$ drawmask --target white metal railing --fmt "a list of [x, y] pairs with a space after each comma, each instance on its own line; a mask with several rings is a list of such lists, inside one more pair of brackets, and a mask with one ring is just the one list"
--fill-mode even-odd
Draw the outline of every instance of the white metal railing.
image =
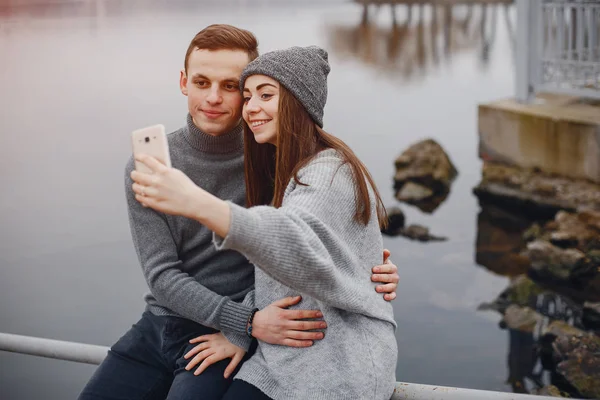
[[0, 351], [4, 351], [31, 355], [44, 357], [90, 364], [99, 365], [105, 357], [109, 349], [109, 347], [72, 342], [41, 338], [5, 333], [0, 333]]
[[600, 99], [600, 0], [517, 0], [517, 33], [516, 96], [519, 101], [531, 101], [536, 92], [555, 92], [596, 99]]
[[[109, 348], [104, 346], [86, 344], [4, 333], [0, 333], [0, 351], [4, 351], [77, 362], [99, 365], [105, 357]], [[553, 397], [489, 391], [470, 389], [409, 383], [397, 382], [395, 390], [391, 400], [517, 400], [551, 400]]]

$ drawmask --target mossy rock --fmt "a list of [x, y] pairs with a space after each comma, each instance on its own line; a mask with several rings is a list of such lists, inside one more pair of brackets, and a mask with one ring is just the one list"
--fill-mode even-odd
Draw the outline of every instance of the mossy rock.
[[533, 241], [539, 239], [542, 235], [543, 233], [542, 228], [539, 224], [535, 223], [523, 233], [523, 239], [527, 242]]
[[559, 360], [563, 360], [558, 365], [556, 370], [560, 374], [583, 396], [587, 398], [600, 398], [600, 337], [587, 333], [583, 335], [571, 335], [567, 334], [557, 338], [553, 344], [555, 356]]
[[508, 290], [508, 294], [507, 298], [511, 304], [515, 304], [521, 306], [530, 306], [532, 299], [537, 298], [538, 295], [542, 294], [545, 290], [539, 286], [533, 281], [525, 276], [521, 276], [516, 279]]
[[595, 249], [588, 251], [586, 255], [590, 260], [592, 262], [598, 266], [600, 266], [600, 249]]
[[542, 396], [558, 397], [563, 398], [570, 398], [570, 396], [566, 393], [559, 390], [556, 386], [552, 385], [548, 385], [536, 390], [534, 394]]
[[557, 372], [564, 376], [571, 385], [583, 396], [587, 398], [597, 399], [600, 398], [600, 356], [595, 356], [589, 352], [582, 352], [562, 362], [557, 366]]

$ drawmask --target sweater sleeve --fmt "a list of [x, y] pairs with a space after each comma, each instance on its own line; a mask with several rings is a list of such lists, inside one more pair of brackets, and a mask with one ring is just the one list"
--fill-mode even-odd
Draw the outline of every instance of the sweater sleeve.
[[214, 237], [217, 247], [221, 249], [235, 249], [243, 254], [260, 269], [285, 285], [341, 309], [354, 312], [364, 312], [365, 293], [372, 293], [364, 289], [370, 282], [364, 271], [366, 266], [358, 264], [351, 245], [340, 238], [339, 230], [351, 227], [356, 231], [343, 233], [361, 241], [366, 226], [351, 222], [355, 212], [355, 193], [353, 177], [349, 165], [342, 165], [337, 157], [322, 157], [307, 165], [297, 176], [304, 185], [297, 185], [286, 193], [282, 207], [259, 206], [248, 209], [229, 203], [232, 214], [229, 232], [225, 238]]
[[164, 214], [142, 206], [136, 199], [132, 187], [133, 182], [130, 175], [134, 165], [131, 158], [125, 170], [125, 189], [128, 208], [129, 222], [134, 246], [146, 281], [152, 294], [160, 304], [182, 316], [203, 325], [219, 330], [245, 335], [246, 322], [253, 307], [241, 303], [237, 303], [228, 297], [219, 295], [205, 287], [188, 274], [181, 270], [182, 262], [179, 258], [176, 244]]
[[[251, 344], [254, 339], [248, 336], [246, 333], [242, 334], [235, 332], [225, 330], [221, 332], [227, 338], [229, 342], [242, 348], [247, 351]], [[242, 303], [242, 304], [247, 306], [254, 310], [255, 306], [255, 291], [254, 289], [247, 293]], [[247, 323], [247, 319], [243, 327], [246, 328]]]

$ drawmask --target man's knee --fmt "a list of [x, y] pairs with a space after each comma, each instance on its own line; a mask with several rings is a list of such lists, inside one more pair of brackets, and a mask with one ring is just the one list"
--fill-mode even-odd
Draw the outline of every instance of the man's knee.
[[224, 374], [225, 370], [231, 360], [227, 359], [218, 362], [210, 366], [199, 375], [193, 375], [198, 366], [190, 371], [184, 370], [185, 364], [178, 362], [179, 367], [175, 373], [175, 377], [167, 398], [167, 400], [190, 400], [202, 398], [204, 400], [220, 400], [226, 392], [233, 381], [232, 377], [225, 379]]
[[104, 361], [96, 370], [82, 391], [78, 398], [79, 400], [118, 399], [153, 399], [160, 400], [164, 399], [170, 387], [172, 381], [169, 375], [151, 366], [133, 362], [122, 357], [122, 356], [110, 351]]
[[143, 327], [148, 323], [143, 316], [140, 321], [136, 324], [112, 346], [105, 359], [94, 373], [80, 395], [79, 399], [159, 399], [163, 399], [167, 394], [173, 378], [172, 372], [164, 363], [160, 355], [160, 343], [151, 339], [156, 335]]

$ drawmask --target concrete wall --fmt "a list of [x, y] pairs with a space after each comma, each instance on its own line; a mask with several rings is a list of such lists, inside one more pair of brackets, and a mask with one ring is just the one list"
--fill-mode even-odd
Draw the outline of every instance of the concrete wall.
[[521, 167], [537, 167], [544, 171], [570, 177], [588, 179], [600, 184], [600, 106], [582, 103], [570, 97], [546, 95], [532, 105], [524, 105], [512, 100], [503, 100], [479, 106], [478, 126], [480, 142], [479, 150], [481, 159], [504, 162]]

